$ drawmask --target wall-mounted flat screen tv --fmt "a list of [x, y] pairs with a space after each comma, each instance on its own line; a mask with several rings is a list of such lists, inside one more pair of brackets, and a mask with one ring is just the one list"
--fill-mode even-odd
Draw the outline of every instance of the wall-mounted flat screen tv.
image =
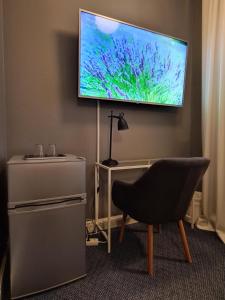
[[102, 99], [109, 101], [121, 101], [137, 103], [176, 106], [182, 106], [184, 97], [185, 78], [187, 55], [187, 42], [119, 21], [80, 9], [79, 59], [79, 97], [87, 98]]

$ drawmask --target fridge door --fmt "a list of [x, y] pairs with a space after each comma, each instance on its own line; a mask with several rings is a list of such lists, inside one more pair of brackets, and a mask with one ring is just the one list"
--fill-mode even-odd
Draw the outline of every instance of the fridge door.
[[27, 163], [27, 162], [16, 164], [8, 164], [8, 204], [10, 208], [14, 207], [17, 203], [25, 203], [27, 206], [29, 202], [44, 198], [62, 197], [65, 195], [72, 195], [81, 194], [86, 192], [86, 180], [85, 182], [86, 174], [86, 161], [81, 159], [76, 161], [52, 162], [45, 162]]
[[16, 298], [35, 293], [72, 281], [86, 275], [85, 259], [85, 200], [81, 198], [58, 202], [54, 204], [36, 205], [9, 210], [10, 251], [11, 298]]

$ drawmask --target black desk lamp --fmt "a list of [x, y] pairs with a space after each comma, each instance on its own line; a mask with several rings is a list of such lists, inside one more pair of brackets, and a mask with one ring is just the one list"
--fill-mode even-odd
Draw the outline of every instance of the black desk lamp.
[[124, 118], [124, 114], [123, 112], [118, 115], [120, 116], [113, 115], [113, 111], [111, 111], [111, 115], [109, 116], [107, 116], [111, 119], [110, 122], [110, 140], [109, 153], [109, 157], [108, 159], [103, 161], [102, 164], [106, 165], [107, 166], [115, 166], [119, 163], [117, 161], [112, 159], [111, 155], [112, 151], [112, 132], [113, 118], [119, 119], [118, 120], [118, 130], [123, 130], [128, 129], [128, 125], [125, 119]]

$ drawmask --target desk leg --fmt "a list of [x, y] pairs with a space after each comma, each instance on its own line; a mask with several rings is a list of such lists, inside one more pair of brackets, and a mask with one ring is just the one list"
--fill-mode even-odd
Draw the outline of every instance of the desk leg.
[[111, 178], [111, 170], [108, 170], [108, 253], [112, 252], [111, 251], [111, 193], [112, 189]]
[[95, 167], [95, 220], [96, 224], [98, 223], [99, 215], [99, 168], [96, 164]]

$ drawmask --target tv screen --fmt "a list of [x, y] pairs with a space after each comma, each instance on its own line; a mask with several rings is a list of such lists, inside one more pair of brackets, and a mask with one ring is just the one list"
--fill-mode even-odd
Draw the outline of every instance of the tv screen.
[[123, 101], [137, 103], [177, 106], [182, 106], [184, 97], [185, 75], [186, 69], [187, 47], [187, 42], [119, 21], [89, 12], [84, 10], [80, 10], [79, 62], [79, 97], [101, 99], [112, 101]]

